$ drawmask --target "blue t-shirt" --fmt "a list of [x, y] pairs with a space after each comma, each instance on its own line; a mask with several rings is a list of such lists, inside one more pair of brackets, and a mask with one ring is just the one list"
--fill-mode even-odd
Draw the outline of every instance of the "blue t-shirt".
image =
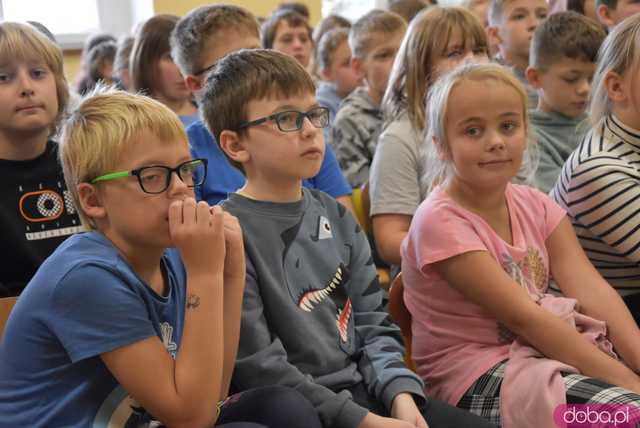
[[185, 128], [198, 121], [199, 121], [199, 116], [196, 112], [196, 114], [188, 115], [179, 115], [179, 118]]
[[[203, 122], [199, 120], [188, 127], [187, 132], [193, 158], [203, 158], [208, 159], [208, 173], [204, 184], [194, 189], [197, 199], [206, 201], [211, 205], [216, 204], [223, 200], [227, 199], [228, 194], [235, 192], [245, 184], [245, 176], [229, 163], [213, 137], [206, 128]], [[330, 145], [327, 144], [324, 158], [319, 174], [302, 182], [304, 187], [321, 190], [335, 198], [350, 195], [352, 190], [342, 173]]]
[[107, 238], [96, 231], [71, 236], [44, 262], [18, 300], [7, 323], [0, 349], [0, 426], [5, 427], [70, 427], [145, 426], [151, 418], [120, 386], [100, 358], [100, 354], [155, 336], [160, 338], [171, 355], [175, 357], [180, 343], [184, 318], [186, 272], [178, 252], [172, 248], [166, 251], [161, 261], [167, 281], [167, 296], [160, 296], [140, 279]]

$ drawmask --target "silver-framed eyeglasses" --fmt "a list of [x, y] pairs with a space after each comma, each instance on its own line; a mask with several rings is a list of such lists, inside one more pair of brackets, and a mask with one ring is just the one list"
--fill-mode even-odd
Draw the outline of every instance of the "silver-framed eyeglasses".
[[132, 176], [137, 177], [140, 186], [143, 192], [151, 194], [158, 194], [167, 190], [171, 183], [172, 174], [175, 172], [178, 176], [187, 186], [191, 188], [202, 185], [206, 178], [207, 172], [207, 159], [194, 159], [182, 163], [174, 168], [159, 165], [155, 166], [147, 166], [128, 171], [113, 172], [102, 175], [91, 180], [91, 184], [103, 181], [107, 181]]
[[293, 132], [301, 129], [305, 118], [309, 119], [312, 125], [317, 128], [324, 128], [329, 126], [329, 110], [324, 107], [315, 107], [306, 112], [292, 110], [283, 111], [265, 117], [250, 121], [241, 123], [238, 128], [240, 130], [249, 127], [259, 125], [271, 120], [275, 121], [280, 131], [285, 132]]

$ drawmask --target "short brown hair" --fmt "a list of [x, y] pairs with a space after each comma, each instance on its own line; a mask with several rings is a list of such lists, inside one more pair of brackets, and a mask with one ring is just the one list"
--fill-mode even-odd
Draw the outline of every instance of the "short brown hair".
[[606, 36], [604, 30], [595, 22], [581, 14], [572, 11], [553, 14], [542, 23], [536, 30], [532, 39], [530, 55], [530, 64], [534, 67], [543, 70], [564, 58], [577, 59], [595, 63], [599, 49]]
[[[233, 130], [241, 134], [240, 125], [247, 120], [247, 106], [250, 101], [264, 99], [270, 97], [280, 97], [284, 98], [304, 94], [315, 94], [315, 85], [310, 75], [293, 57], [277, 51], [268, 49], [242, 49], [226, 56], [218, 62], [208, 76], [204, 87], [199, 96], [199, 104], [202, 118], [208, 129], [219, 143], [222, 130]], [[230, 159], [231, 164], [243, 171], [242, 165]]]
[[319, 69], [321, 70], [330, 68], [333, 63], [335, 51], [339, 48], [343, 42], [348, 42], [348, 30], [344, 28], [334, 28], [334, 29], [327, 31], [321, 38], [316, 50], [316, 62]]
[[230, 30], [239, 31], [245, 31], [259, 38], [260, 32], [258, 23], [254, 15], [246, 9], [232, 5], [216, 4], [196, 8], [180, 19], [171, 34], [170, 42], [172, 57], [180, 69], [183, 75], [194, 75], [210, 64], [204, 64], [203, 59], [208, 43], [217, 33]]
[[389, 4], [388, 7], [390, 11], [396, 13], [404, 18], [408, 23], [423, 9], [428, 5], [421, 0], [389, 0]]
[[292, 10], [305, 17], [307, 20], [310, 19], [310, 13], [309, 9], [307, 5], [301, 2], [284, 2], [279, 4], [276, 10]]
[[277, 29], [282, 21], [286, 21], [290, 27], [294, 28], [299, 27], [305, 27], [308, 33], [308, 37], [313, 43], [312, 30], [306, 18], [294, 10], [290, 9], [278, 9], [263, 23], [262, 28], [261, 44], [264, 49], [272, 49], [274, 44], [277, 33]]
[[117, 48], [113, 67], [114, 73], [118, 73], [122, 70], [129, 70], [130, 60], [130, 56], [133, 46], [135, 40], [133, 36], [128, 35], [124, 35], [118, 40], [117, 44]]
[[349, 35], [349, 44], [351, 48], [353, 57], [362, 59], [366, 57], [370, 47], [369, 45], [373, 35], [377, 33], [390, 34], [395, 33], [401, 30], [405, 31], [407, 27], [407, 22], [399, 15], [395, 13], [379, 9], [374, 9], [364, 15], [355, 22], [351, 28]]
[[112, 77], [111, 75], [107, 76], [102, 75], [103, 68], [108, 64], [112, 64], [114, 63], [117, 46], [115, 42], [109, 41], [97, 45], [90, 50], [87, 56], [87, 65], [89, 85], [92, 89], [99, 81], [111, 82]]
[[146, 21], [136, 34], [130, 56], [130, 66], [131, 90], [153, 96], [154, 91], [158, 88], [158, 80], [157, 65], [162, 56], [170, 52], [170, 45], [169, 43], [170, 35], [179, 20], [179, 16], [164, 14], [154, 16]]
[[314, 28], [313, 33], [313, 37], [315, 44], [319, 44], [321, 37], [327, 32], [335, 28], [346, 28], [347, 30], [351, 28], [351, 22], [345, 18], [338, 15], [329, 15], [321, 20], [319, 24]]

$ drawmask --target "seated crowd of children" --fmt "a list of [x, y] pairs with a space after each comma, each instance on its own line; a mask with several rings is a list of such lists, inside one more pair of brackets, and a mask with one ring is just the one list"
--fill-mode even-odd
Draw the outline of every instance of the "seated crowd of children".
[[[76, 89], [70, 90], [64, 74], [62, 52], [53, 35], [39, 23], [0, 22], [0, 154], [2, 242], [8, 250], [0, 267], [0, 297], [19, 296], [0, 338], [0, 424], [4, 427], [185, 427], [436, 428], [473, 427], [533, 428], [567, 426], [567, 414], [587, 407], [626, 415], [616, 426], [640, 426], [640, 116], [640, 1], [618, 0], [475, 0], [447, 7], [423, 0], [392, 0], [387, 9], [373, 9], [353, 22], [331, 14], [312, 29], [307, 8], [298, 3], [283, 3], [261, 23], [248, 9], [223, 3], [200, 6], [183, 16], [155, 15], [120, 40], [103, 33], [87, 39]], [[376, 265], [384, 263], [397, 276], [411, 323], [412, 368], [407, 367], [402, 333], [388, 312]], [[357, 221], [351, 195], [356, 188], [370, 198], [370, 225]]]

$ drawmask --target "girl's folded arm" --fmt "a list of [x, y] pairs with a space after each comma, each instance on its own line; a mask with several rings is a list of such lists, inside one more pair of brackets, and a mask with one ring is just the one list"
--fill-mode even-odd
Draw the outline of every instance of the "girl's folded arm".
[[486, 309], [513, 332], [524, 339], [548, 358], [560, 361], [577, 368], [584, 375], [601, 379], [612, 384], [624, 387], [640, 394], [640, 380], [630, 369], [599, 350], [585, 339], [571, 326], [535, 303], [529, 296], [527, 292], [508, 275], [487, 251], [471, 251], [434, 263], [433, 268], [452, 286], [472, 301]]
[[547, 240], [546, 244], [549, 254], [551, 273], [565, 296], [575, 298], [579, 303], [581, 312], [607, 323], [608, 335], [616, 350], [623, 359], [636, 373], [640, 372], [640, 331], [631, 314], [618, 293], [612, 288], [593, 266], [586, 256], [577, 239], [568, 218], [564, 218], [552, 233]]

